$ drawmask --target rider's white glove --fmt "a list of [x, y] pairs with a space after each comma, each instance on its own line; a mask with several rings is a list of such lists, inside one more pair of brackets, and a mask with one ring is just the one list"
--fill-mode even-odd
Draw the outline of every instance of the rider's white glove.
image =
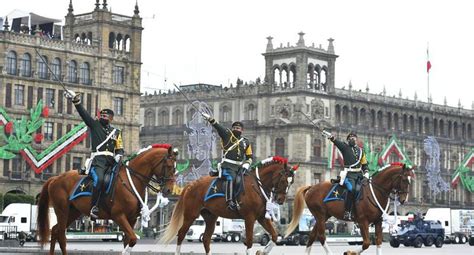
[[76, 93], [74, 91], [66, 89], [64, 93], [64, 96], [68, 99], [74, 99], [72, 98], [76, 97]]
[[209, 114], [202, 112], [201, 113], [201, 114], [205, 120], [209, 120], [211, 117]]
[[321, 132], [323, 136], [327, 138], [331, 138], [332, 136], [333, 135], [329, 132], [325, 130], [324, 130]]
[[367, 179], [369, 179], [370, 176], [368, 171], [366, 171], [363, 176]]
[[121, 158], [122, 160], [122, 155], [120, 154], [118, 154], [114, 156], [114, 158], [117, 163], [120, 162]]
[[246, 170], [248, 170], [250, 166], [250, 164], [248, 163], [244, 163], [243, 165], [242, 163], [242, 168]]

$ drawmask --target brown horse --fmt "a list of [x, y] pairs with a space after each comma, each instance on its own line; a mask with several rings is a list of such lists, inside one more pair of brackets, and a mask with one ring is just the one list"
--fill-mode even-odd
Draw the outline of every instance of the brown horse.
[[273, 195], [277, 203], [281, 205], [285, 200], [287, 191], [293, 180], [295, 167], [291, 168], [287, 166], [287, 160], [280, 157], [273, 157], [260, 162], [254, 170], [244, 177], [244, 190], [240, 197], [240, 210], [234, 211], [227, 209], [226, 203], [223, 197], [217, 197], [206, 201], [204, 200], [206, 193], [215, 177], [205, 176], [187, 185], [184, 189], [173, 211], [170, 223], [160, 240], [163, 243], [169, 243], [178, 235], [176, 254], [180, 254], [181, 245], [189, 228], [197, 217], [201, 214], [206, 224], [205, 231], [203, 235], [203, 242], [206, 254], [210, 254], [210, 245], [211, 237], [214, 231], [217, 218], [222, 217], [234, 219], [245, 219], [247, 255], [253, 243], [253, 229], [256, 219], [272, 236], [272, 241], [264, 248], [268, 253], [274, 245], [277, 239], [277, 234], [270, 220], [265, 218], [267, 198]]
[[[134, 186], [139, 194], [143, 198], [146, 188], [151, 180], [159, 184], [162, 192], [167, 194], [172, 190], [175, 181], [174, 176], [177, 151], [173, 150], [170, 145], [166, 145], [156, 144], [140, 151], [138, 155], [129, 161], [128, 167], [122, 166], [118, 173], [113, 202], [106, 201], [105, 206], [101, 206], [99, 214], [99, 218], [104, 219], [111, 219], [118, 224], [125, 234], [123, 243], [125, 248], [123, 254], [129, 254], [132, 247], [136, 244], [137, 238], [133, 230], [135, 224], [140, 211], [140, 207], [139, 200], [132, 190], [133, 188], [127, 177], [127, 167], [130, 174]], [[66, 238], [65, 231], [68, 226], [82, 214], [89, 215], [91, 207], [91, 196], [85, 196], [79, 197], [71, 201], [69, 198], [75, 187], [82, 176], [76, 171], [68, 171], [58, 176], [51, 178], [43, 185], [38, 204], [38, 216], [37, 220], [38, 224], [39, 242], [42, 246], [47, 243], [50, 235], [49, 220], [49, 205], [53, 205], [57, 219], [57, 224], [52, 228], [51, 232], [50, 255], [54, 254], [56, 240], [58, 241], [63, 255], [67, 254], [66, 245]]]
[[[382, 234], [382, 215], [388, 203], [390, 195], [393, 194], [399, 197], [399, 201], [403, 204], [407, 198], [411, 177], [414, 177], [414, 173], [413, 168], [400, 163], [395, 163], [381, 168], [369, 181], [365, 181], [362, 185], [361, 192], [362, 196], [355, 206], [356, 210], [355, 221], [359, 225], [363, 239], [363, 244], [362, 248], [355, 252], [348, 251], [349, 254], [359, 254], [370, 246], [369, 232], [368, 228], [370, 223], [374, 223], [376, 236], [377, 254], [381, 254]], [[303, 211], [305, 202], [309, 209], [316, 219], [316, 224], [313, 228], [309, 237], [306, 250], [307, 254], [310, 254], [312, 244], [317, 237], [324, 249], [327, 255], [331, 253], [326, 243], [325, 230], [325, 224], [328, 218], [333, 216], [339, 219], [343, 219], [344, 207], [344, 201], [331, 201], [324, 203], [324, 199], [332, 187], [331, 182], [327, 181], [312, 186], [308, 186], [299, 188], [295, 196], [292, 219], [286, 232], [287, 236], [293, 232], [297, 226], [300, 218]]]

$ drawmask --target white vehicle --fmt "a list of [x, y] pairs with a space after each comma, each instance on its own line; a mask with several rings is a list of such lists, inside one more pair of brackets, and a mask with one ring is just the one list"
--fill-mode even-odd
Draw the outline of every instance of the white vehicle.
[[[229, 219], [218, 217], [216, 224], [215, 229], [212, 236], [212, 240], [217, 241], [235, 242], [239, 242], [242, 237], [242, 233], [245, 228], [244, 220], [240, 219]], [[206, 225], [204, 219], [200, 216], [190, 227], [186, 236], [186, 240], [191, 241], [203, 241], [203, 236]]]
[[474, 210], [457, 209], [443, 208], [429, 208], [424, 218], [426, 220], [431, 220], [440, 221], [445, 229], [445, 242], [457, 243], [463, 244], [467, 242], [469, 237], [474, 230]]
[[[34, 238], [36, 236], [37, 224], [36, 220], [37, 218], [37, 207], [38, 206], [24, 203], [12, 203], [7, 206], [0, 215], [0, 232], [3, 236], [4, 239], [15, 238], [19, 232], [23, 232]], [[53, 208], [50, 208], [50, 226], [54, 226], [57, 221], [54, 212]]]

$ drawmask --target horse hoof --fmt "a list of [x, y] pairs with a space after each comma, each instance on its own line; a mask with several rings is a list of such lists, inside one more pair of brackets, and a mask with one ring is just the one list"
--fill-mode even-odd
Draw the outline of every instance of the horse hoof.
[[256, 252], [256, 255], [264, 255], [263, 251], [259, 250]]

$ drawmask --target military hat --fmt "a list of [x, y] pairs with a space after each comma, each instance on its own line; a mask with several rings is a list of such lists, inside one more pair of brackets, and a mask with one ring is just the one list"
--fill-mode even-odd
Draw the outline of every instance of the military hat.
[[353, 131], [352, 131], [347, 135], [347, 139], [349, 139], [351, 137], [357, 137], [357, 134]]
[[109, 109], [102, 109], [100, 112], [100, 114], [107, 114], [113, 116], [114, 116], [114, 114], [113, 110]]
[[241, 127], [243, 130], [244, 126], [243, 123], [239, 121], [237, 121], [233, 123], [232, 126], [233, 127]]

